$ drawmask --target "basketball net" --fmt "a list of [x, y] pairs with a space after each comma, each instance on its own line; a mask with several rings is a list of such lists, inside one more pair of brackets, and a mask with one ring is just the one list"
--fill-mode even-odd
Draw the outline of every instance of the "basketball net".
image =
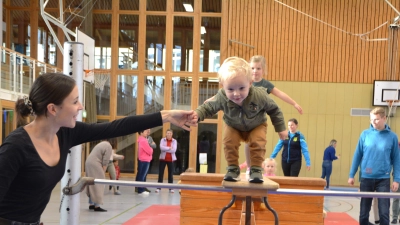
[[90, 70], [84, 70], [85, 74], [85, 77], [93, 76], [94, 74], [94, 80], [95, 88], [100, 90], [101, 91], [105, 90], [104, 89], [105, 83], [109, 80], [110, 74], [110, 70], [94, 69]]
[[391, 117], [396, 113], [397, 105], [393, 103], [399, 102], [399, 100], [386, 100], [386, 102], [388, 106], [389, 112], [388, 111], [388, 116]]

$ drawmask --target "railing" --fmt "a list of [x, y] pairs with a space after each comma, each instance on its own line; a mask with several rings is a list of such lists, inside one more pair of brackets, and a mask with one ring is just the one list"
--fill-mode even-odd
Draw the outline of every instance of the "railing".
[[0, 60], [1, 58], [0, 67], [1, 74], [0, 83], [0, 98], [4, 100], [15, 101], [18, 97], [23, 95], [27, 95], [29, 91], [32, 84], [36, 77], [43, 73], [51, 72], [62, 72], [62, 70], [58, 68], [37, 60], [25, 55], [4, 47], [0, 47], [1, 51]]

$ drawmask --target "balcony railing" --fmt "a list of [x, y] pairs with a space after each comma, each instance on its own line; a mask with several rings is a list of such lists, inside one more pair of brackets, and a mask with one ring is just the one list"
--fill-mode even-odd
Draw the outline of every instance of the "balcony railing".
[[4, 47], [0, 47], [1, 51], [0, 60], [1, 58], [0, 69], [1, 73], [0, 84], [0, 98], [4, 100], [15, 101], [19, 96], [28, 95], [31, 86], [36, 77], [43, 73], [49, 73], [62, 72], [62, 70], [58, 68], [37, 60], [15, 51]]

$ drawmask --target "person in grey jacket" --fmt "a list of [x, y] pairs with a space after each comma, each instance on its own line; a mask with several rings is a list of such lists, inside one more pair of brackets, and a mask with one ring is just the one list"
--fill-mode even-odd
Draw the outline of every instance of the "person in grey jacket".
[[285, 139], [287, 136], [285, 121], [282, 112], [276, 103], [268, 96], [265, 88], [251, 86], [252, 82], [251, 68], [247, 61], [241, 58], [235, 57], [230, 57], [225, 60], [218, 72], [219, 81], [222, 87], [213, 99], [199, 106], [195, 111], [200, 122], [208, 117], [211, 117], [221, 109], [224, 113], [223, 120], [226, 123], [223, 140], [225, 156], [228, 164], [227, 173], [224, 178], [225, 181], [236, 181], [240, 180], [239, 156], [238, 151], [241, 139], [245, 142], [249, 143], [251, 165], [249, 182], [254, 183], [263, 183], [262, 171], [263, 172], [262, 164], [264, 160], [265, 152], [267, 124], [265, 114], [268, 114], [276, 131], [279, 135], [280, 139]]

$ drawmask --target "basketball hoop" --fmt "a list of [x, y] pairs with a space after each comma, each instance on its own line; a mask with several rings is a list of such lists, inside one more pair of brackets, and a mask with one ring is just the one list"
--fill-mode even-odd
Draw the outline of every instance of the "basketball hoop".
[[388, 106], [389, 112], [388, 111], [388, 116], [392, 117], [396, 112], [397, 106], [395, 103], [399, 102], [399, 100], [386, 100], [386, 102]]
[[94, 71], [93, 69], [94, 76], [94, 80], [95, 88], [101, 90], [99, 91], [103, 91], [104, 90], [104, 86], [105, 84], [108, 80], [110, 76], [110, 70], [103, 70], [95, 69]]

